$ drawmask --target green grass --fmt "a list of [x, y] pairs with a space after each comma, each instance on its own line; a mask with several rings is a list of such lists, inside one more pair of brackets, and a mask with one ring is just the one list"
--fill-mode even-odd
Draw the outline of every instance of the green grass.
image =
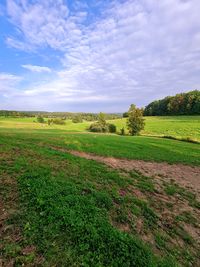
[[[145, 117], [145, 128], [143, 132], [142, 130], [142, 134], [146, 135], [169, 136], [173, 136], [179, 138], [185, 138], [189, 137], [198, 140], [200, 140], [200, 116], [153, 116], [151, 117]], [[122, 128], [123, 126], [126, 130], [126, 119], [116, 119], [118, 120], [109, 121], [116, 125], [118, 130]]]
[[[168, 209], [168, 205], [156, 198], [157, 189], [154, 179], [133, 172], [124, 174], [108, 168], [103, 164], [73, 156], [65, 152], [53, 150], [53, 147], [60, 147], [88, 152], [106, 156], [153, 161], [196, 165], [200, 165], [200, 145], [174, 140], [141, 136], [137, 137], [82, 133], [69, 133], [71, 126], [43, 126], [33, 122], [29, 119], [1, 119], [0, 124], [0, 162], [1, 190], [5, 207], [10, 212], [10, 216], [6, 219], [2, 242], [2, 254], [8, 263], [14, 259], [16, 266], [28, 265], [37, 266], [122, 266], [126, 267], [155, 266], [163, 267], [184, 266], [197, 266], [198, 256], [198, 245], [180, 223], [191, 223], [196, 227], [198, 220], [194, 214], [182, 213], [173, 215], [170, 225], [161, 214], [162, 208]], [[163, 194], [168, 197], [185, 200], [193, 211], [200, 208], [194, 193], [173, 184], [163, 184]], [[137, 190], [146, 197], [142, 199], [133, 193]], [[36, 248], [28, 253], [24, 253], [24, 249], [31, 246]], [[138, 220], [142, 221], [142, 231], [137, 231]], [[20, 233], [20, 239], [13, 239], [17, 228]], [[176, 244], [176, 239], [181, 239], [183, 247]], [[150, 235], [153, 243], [142, 238]], [[76, 130], [80, 131], [79, 125], [75, 124]], [[169, 205], [168, 213], [173, 206]]]
[[[142, 132], [143, 135], [164, 136], [171, 136], [179, 138], [185, 138], [189, 137], [196, 140], [200, 140], [200, 116], [155, 116], [153, 117], [145, 117], [145, 128]], [[70, 132], [80, 132], [87, 131], [87, 129], [92, 122], [85, 121], [82, 123], [74, 123], [70, 120], [66, 120], [66, 125], [53, 125], [49, 126], [46, 124], [41, 124], [37, 123], [35, 118], [8, 118], [0, 117], [0, 128], [6, 128], [10, 129], [14, 128], [17, 129], [31, 129], [33, 130], [38, 129], [42, 130], [46, 129], [50, 129], [54, 130], [58, 129]], [[111, 120], [107, 122], [114, 123], [117, 127], [118, 132], [123, 126], [127, 132], [126, 125], [126, 119], [124, 118], [122, 119]]]
[[[147, 266], [177, 266], [175, 259], [167, 256], [162, 259], [152, 251], [149, 245], [144, 242], [137, 236], [131, 235], [119, 230], [110, 223], [109, 215], [115, 207], [114, 202], [119, 196], [118, 191], [121, 187], [125, 187], [130, 183], [129, 178], [123, 179], [116, 171], [112, 171], [100, 164], [77, 158], [68, 154], [60, 152], [56, 152], [49, 149], [34, 145], [31, 147], [29, 143], [18, 141], [18, 146], [17, 151], [11, 139], [7, 139], [6, 143], [0, 147], [2, 153], [4, 153], [4, 157], [1, 162], [7, 157], [8, 165], [1, 164], [0, 168], [1, 172], [4, 176], [8, 173], [17, 177], [20, 204], [17, 213], [10, 218], [8, 224], [14, 225], [19, 228], [24, 238], [19, 241], [17, 245], [6, 239], [4, 245], [3, 255], [9, 259], [14, 258], [16, 266], [20, 266], [27, 263], [33, 263], [36, 258], [36, 252], [43, 257], [42, 266]], [[133, 202], [141, 209], [141, 213], [144, 217], [147, 225], [151, 225], [156, 222], [156, 217], [155, 213], [146, 203], [134, 198]], [[37, 250], [27, 255], [23, 255], [23, 249], [27, 246], [35, 246]], [[126, 200], [121, 198], [119, 207], [126, 204]]]
[[55, 145], [70, 149], [84, 151], [100, 155], [117, 157], [121, 158], [136, 159], [161, 162], [164, 161], [171, 163], [179, 163], [196, 165], [200, 165], [200, 145], [181, 141], [164, 139], [160, 138], [146, 137], [141, 136], [137, 137], [111, 135], [79, 133], [75, 134], [71, 134], [59, 129], [34, 129], [36, 130], [28, 129], [6, 129], [1, 129], [0, 133], [3, 136], [9, 136], [15, 143], [15, 138], [22, 140], [26, 139], [32, 144], [38, 142], [42, 145], [46, 145], [51, 146]]

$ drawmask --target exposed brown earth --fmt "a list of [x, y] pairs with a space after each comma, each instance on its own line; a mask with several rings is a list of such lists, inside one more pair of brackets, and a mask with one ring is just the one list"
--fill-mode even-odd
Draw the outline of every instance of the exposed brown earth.
[[67, 150], [62, 148], [52, 148], [60, 151], [69, 153], [75, 156], [81, 157], [86, 159], [93, 160], [103, 163], [111, 167], [116, 169], [120, 169], [128, 171], [135, 170], [146, 176], [153, 177], [159, 179], [162, 177], [167, 181], [171, 181], [172, 180], [181, 186], [190, 190], [196, 193], [198, 198], [200, 198], [200, 167], [195, 166], [191, 166], [180, 164], [169, 164], [165, 162], [161, 163], [155, 162], [151, 162], [140, 160], [134, 160], [122, 159], [110, 157], [105, 157], [92, 154], [78, 151]]

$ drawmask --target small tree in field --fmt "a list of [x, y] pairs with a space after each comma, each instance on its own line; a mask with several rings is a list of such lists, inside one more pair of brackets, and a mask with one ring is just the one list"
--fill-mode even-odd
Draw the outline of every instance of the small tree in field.
[[106, 125], [105, 113], [104, 115], [104, 113], [100, 112], [98, 116], [98, 123], [103, 127], [107, 126]]
[[145, 126], [143, 115], [143, 110], [138, 108], [136, 108], [136, 106], [132, 104], [129, 109], [128, 114], [127, 124], [129, 132], [132, 135], [137, 135], [141, 132], [140, 131], [144, 129], [144, 124]]
[[42, 123], [46, 122], [45, 121], [44, 119], [40, 114], [37, 118], [37, 122]]

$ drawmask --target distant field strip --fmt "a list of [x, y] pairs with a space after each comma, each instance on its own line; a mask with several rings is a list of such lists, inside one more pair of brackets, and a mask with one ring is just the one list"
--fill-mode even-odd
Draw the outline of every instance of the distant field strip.
[[[145, 129], [141, 133], [142, 135], [159, 136], [171, 136], [181, 138], [185, 138], [189, 137], [196, 140], [200, 140], [200, 116], [155, 116], [153, 117], [145, 117]], [[8, 118], [0, 117], [0, 131], [4, 129], [13, 129], [17, 130], [18, 129], [22, 131], [37, 130], [43, 131], [44, 130], [60, 130], [68, 132], [87, 132], [88, 127], [92, 122], [85, 121], [82, 123], [74, 123], [70, 120], [66, 120], [66, 125], [53, 125], [43, 124], [37, 123], [35, 118]], [[126, 118], [107, 121], [114, 124], [117, 126], [117, 131], [120, 132], [120, 129], [124, 127], [127, 134], [126, 122]]]

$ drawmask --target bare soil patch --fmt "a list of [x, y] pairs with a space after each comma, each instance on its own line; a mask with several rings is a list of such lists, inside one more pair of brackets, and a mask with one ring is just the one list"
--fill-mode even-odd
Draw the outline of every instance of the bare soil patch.
[[110, 157], [105, 157], [92, 154], [78, 151], [67, 150], [62, 148], [52, 148], [60, 151], [69, 153], [75, 156], [81, 157], [86, 159], [93, 160], [103, 163], [111, 167], [116, 169], [120, 169], [128, 171], [135, 170], [139, 172], [143, 175], [156, 178], [160, 180], [162, 176], [167, 182], [172, 180], [178, 184], [183, 187], [191, 190], [196, 193], [198, 198], [200, 198], [200, 167], [195, 166], [191, 166], [180, 164], [169, 164], [165, 162], [160, 163], [156, 162], [151, 162], [140, 160], [134, 160], [122, 159]]

